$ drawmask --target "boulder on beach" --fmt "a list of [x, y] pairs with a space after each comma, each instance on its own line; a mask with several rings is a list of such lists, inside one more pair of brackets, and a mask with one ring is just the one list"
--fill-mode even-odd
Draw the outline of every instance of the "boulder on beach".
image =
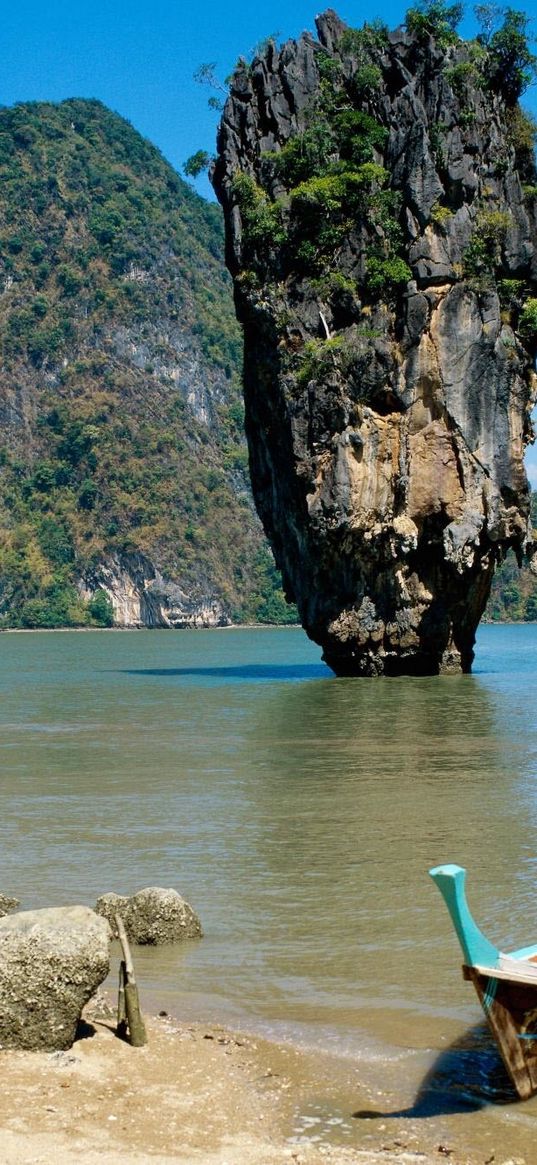
[[13, 911], [20, 905], [20, 901], [16, 898], [0, 893], [0, 919]]
[[0, 919], [0, 1048], [55, 1051], [69, 1048], [73, 1044], [82, 1009], [108, 974], [111, 932], [108, 922], [85, 905], [20, 912], [14, 916]]
[[151, 887], [139, 891], [130, 897], [111, 893], [104, 894], [97, 900], [95, 911], [109, 920], [115, 932], [114, 915], [119, 914], [123, 921], [129, 940], [140, 945], [160, 945], [179, 941], [183, 939], [201, 937], [203, 933], [200, 920], [192, 908], [176, 890], [157, 887]]

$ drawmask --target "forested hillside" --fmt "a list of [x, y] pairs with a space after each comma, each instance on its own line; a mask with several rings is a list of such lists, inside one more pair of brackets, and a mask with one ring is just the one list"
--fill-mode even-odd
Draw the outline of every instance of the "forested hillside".
[[[28, 104], [0, 110], [0, 573], [0, 626], [39, 627], [141, 623], [178, 626], [232, 621], [293, 621], [297, 611], [285, 603], [278, 576], [253, 507], [248, 479], [240, 380], [241, 340], [222, 257], [221, 210], [197, 197], [158, 153], [129, 124], [96, 101], [74, 100], [59, 104]], [[537, 618], [537, 581], [509, 560], [498, 573], [488, 611], [489, 618]]]
[[[537, 576], [527, 567], [519, 569], [514, 553], [510, 552], [505, 561], [496, 571], [486, 612], [486, 620], [496, 622], [506, 621], [510, 622], [537, 621]], [[537, 530], [537, 492], [532, 492], [532, 526]]]
[[141, 622], [156, 625], [292, 619], [254, 510], [248, 482], [240, 385], [240, 335], [233, 314], [230, 284], [223, 265], [221, 212], [195, 195], [154, 148], [127, 123], [97, 101], [72, 100], [57, 104], [28, 104], [0, 110], [0, 341], [2, 357], [0, 400], [0, 619], [3, 626], [37, 627]]

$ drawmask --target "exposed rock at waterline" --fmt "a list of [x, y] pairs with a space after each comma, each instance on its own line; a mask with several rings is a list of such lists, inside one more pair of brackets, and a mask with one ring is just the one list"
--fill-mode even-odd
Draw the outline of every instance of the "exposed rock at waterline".
[[139, 891], [131, 897], [108, 893], [97, 899], [95, 911], [109, 920], [113, 928], [115, 915], [119, 914], [123, 921], [128, 938], [135, 943], [142, 945], [159, 945], [202, 936], [203, 932], [199, 918], [188, 903], [173, 889], [151, 887]]
[[110, 600], [114, 613], [114, 625], [119, 627], [184, 628], [225, 626], [230, 624], [231, 620], [218, 596], [195, 585], [188, 594], [177, 584], [163, 576], [154, 563], [146, 556], [139, 553], [112, 556], [87, 573], [79, 588], [82, 598], [87, 600], [101, 590]]
[[107, 921], [84, 905], [21, 912], [12, 917], [0, 919], [0, 1047], [50, 1051], [69, 1048], [73, 1042], [83, 1008], [109, 972], [109, 948], [111, 932]]
[[529, 413], [534, 397], [535, 333], [525, 326], [525, 306], [535, 294], [535, 168], [516, 130], [521, 113], [487, 78], [487, 53], [477, 64], [471, 47], [456, 39], [450, 46], [403, 32], [355, 35], [330, 11], [317, 19], [318, 42], [306, 34], [278, 49], [270, 42], [261, 58], [236, 70], [220, 126], [214, 184], [226, 217], [228, 265], [234, 278], [237, 310], [244, 327], [246, 420], [254, 496], [286, 585], [309, 635], [323, 646], [325, 660], [338, 674], [436, 673], [470, 669], [476, 628], [488, 597], [494, 566], [512, 546], [519, 557], [532, 552], [528, 487], [523, 464], [524, 446], [532, 437]]
[[4, 894], [0, 893], [0, 918], [5, 916], [15, 910], [20, 905], [20, 901], [17, 898], [8, 896]]

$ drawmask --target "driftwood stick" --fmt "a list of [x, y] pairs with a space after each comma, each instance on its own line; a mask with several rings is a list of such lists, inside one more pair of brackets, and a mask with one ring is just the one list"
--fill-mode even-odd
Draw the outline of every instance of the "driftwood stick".
[[120, 914], [115, 914], [115, 921], [124, 961], [127, 981], [134, 981], [134, 970], [131, 952], [124, 924]]
[[125, 987], [125, 999], [127, 1018], [130, 1034], [130, 1042], [133, 1047], [141, 1047], [147, 1045], [147, 1036], [145, 1027], [139, 1004], [138, 990], [136, 984], [131, 982], [126, 982]]
[[130, 1035], [130, 1042], [133, 1047], [140, 1047], [147, 1044], [147, 1036], [140, 1008], [138, 992], [134, 972], [132, 957], [123, 921], [117, 913], [115, 919], [123, 955], [123, 990], [126, 1019]]
[[119, 973], [118, 996], [117, 1019], [117, 1035], [121, 1038], [125, 1039], [127, 1035], [127, 1023], [125, 997], [125, 992], [126, 970], [124, 961], [120, 961]]

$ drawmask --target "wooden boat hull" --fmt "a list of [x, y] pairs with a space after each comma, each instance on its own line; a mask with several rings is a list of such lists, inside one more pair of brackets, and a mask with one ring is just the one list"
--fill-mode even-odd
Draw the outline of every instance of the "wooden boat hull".
[[463, 977], [473, 983], [509, 1076], [520, 1098], [525, 1099], [537, 1093], [537, 944], [509, 952], [502, 952], [480, 931], [469, 909], [465, 891], [466, 872], [463, 867], [451, 863], [435, 867], [429, 871], [446, 904], [463, 952]]
[[506, 1069], [519, 1097], [526, 1100], [537, 1092], [537, 983], [516, 982], [505, 977], [497, 978], [483, 973], [474, 966], [463, 965], [463, 978], [473, 983], [487, 1020], [489, 1027], [498, 1047]]

